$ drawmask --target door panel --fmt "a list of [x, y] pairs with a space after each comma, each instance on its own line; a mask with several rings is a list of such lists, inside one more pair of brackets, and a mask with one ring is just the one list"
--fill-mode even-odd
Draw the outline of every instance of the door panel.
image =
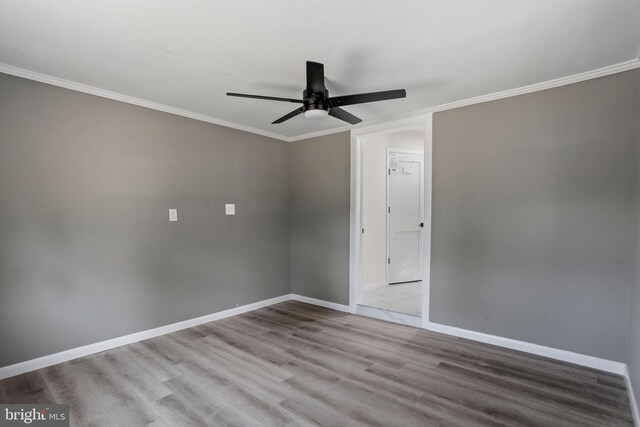
[[421, 224], [423, 220], [423, 155], [394, 152], [388, 152], [388, 189], [387, 193], [388, 205], [388, 283], [394, 283], [422, 280], [422, 229]]

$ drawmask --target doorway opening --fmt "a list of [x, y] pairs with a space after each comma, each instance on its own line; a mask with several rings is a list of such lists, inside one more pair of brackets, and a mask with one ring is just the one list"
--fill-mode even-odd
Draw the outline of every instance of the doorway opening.
[[352, 260], [351, 306], [353, 312], [416, 326], [426, 325], [428, 308], [428, 287], [430, 235], [431, 163], [430, 116], [354, 130], [352, 134], [352, 244]]

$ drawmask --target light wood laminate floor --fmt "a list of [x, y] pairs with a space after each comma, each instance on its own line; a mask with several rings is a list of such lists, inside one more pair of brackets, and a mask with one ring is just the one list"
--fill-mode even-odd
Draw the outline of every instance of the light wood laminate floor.
[[628, 426], [633, 424], [623, 377], [569, 364], [413, 328], [352, 315], [291, 301], [86, 357], [0, 381], [0, 403], [71, 403], [73, 426], [255, 426], [259, 425], [402, 426]]

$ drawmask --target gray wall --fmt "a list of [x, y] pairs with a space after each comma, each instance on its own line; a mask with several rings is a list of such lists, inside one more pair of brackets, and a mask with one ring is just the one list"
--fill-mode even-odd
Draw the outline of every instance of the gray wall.
[[[0, 366], [135, 332], [289, 293], [289, 182], [288, 143], [1, 74], [0, 75], [0, 344]], [[224, 203], [237, 203], [237, 216], [224, 216]], [[178, 208], [179, 222], [168, 223], [168, 208]]]
[[[634, 268], [634, 272], [629, 301], [629, 321], [627, 351], [627, 364], [634, 391], [636, 393], [637, 403], [640, 407], [640, 174], [639, 172], [636, 187], [636, 213], [635, 236]], [[637, 134], [638, 145], [640, 148], [640, 108], [637, 114]], [[640, 100], [640, 79], [638, 79], [635, 89], [636, 97]], [[639, 156], [637, 165], [640, 167], [640, 158]], [[637, 153], [640, 157], [640, 149]]]
[[348, 304], [349, 290], [350, 189], [350, 137], [347, 132], [290, 143], [291, 178], [291, 288], [293, 293], [342, 304]]
[[431, 321], [618, 361], [625, 361], [629, 287], [632, 267], [637, 135], [639, 101], [636, 89], [640, 75], [640, 69], [549, 90], [438, 113], [434, 117], [433, 215]]
[[[344, 133], [291, 144], [0, 74], [0, 343], [0, 366], [226, 309], [291, 292], [348, 305], [349, 253], [349, 133]], [[611, 359], [625, 361], [628, 296], [632, 272], [636, 155], [640, 71], [636, 70], [574, 85], [436, 114], [434, 121], [434, 194], [432, 269], [432, 321]], [[631, 301], [628, 358], [636, 388], [640, 390], [640, 273], [636, 275]], [[237, 216], [225, 217], [223, 204], [237, 202]], [[167, 208], [179, 208], [179, 223], [167, 222]]]

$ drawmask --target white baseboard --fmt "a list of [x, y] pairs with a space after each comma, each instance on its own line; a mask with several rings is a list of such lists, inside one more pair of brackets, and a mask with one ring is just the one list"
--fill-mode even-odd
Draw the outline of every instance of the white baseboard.
[[340, 304], [322, 300], [308, 297], [295, 294], [291, 294], [291, 299], [297, 301], [319, 306], [326, 308], [349, 313], [351, 308], [347, 305]]
[[140, 341], [221, 319], [255, 310], [292, 299], [292, 294], [285, 295], [261, 301], [195, 318], [136, 333], [68, 350], [0, 368], [0, 380], [60, 363]]
[[[294, 300], [343, 312], [350, 313], [350, 306], [294, 294], [288, 294], [195, 318], [136, 333], [68, 350], [0, 368], [0, 380], [35, 370], [118, 347], [221, 319], [244, 313], [290, 300]], [[636, 401], [626, 364], [535, 344], [487, 334], [439, 324], [430, 322], [428, 330], [534, 354], [593, 368], [625, 376], [633, 414], [636, 425], [640, 426], [640, 418]]]
[[445, 325], [429, 322], [429, 330], [441, 333], [507, 348], [546, 357], [571, 363], [596, 369], [620, 375], [624, 375], [626, 368], [625, 363], [608, 360], [564, 350], [553, 348], [531, 343], [478, 332]]
[[626, 364], [624, 370], [624, 375], [628, 397], [629, 397], [631, 410], [635, 426], [640, 426], [640, 413], [637, 402], [629, 372]]

